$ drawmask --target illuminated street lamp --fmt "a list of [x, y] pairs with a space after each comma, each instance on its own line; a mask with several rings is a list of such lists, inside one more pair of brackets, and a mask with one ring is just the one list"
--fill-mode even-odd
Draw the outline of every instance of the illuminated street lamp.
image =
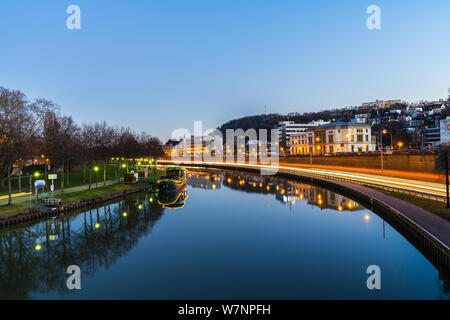
[[403, 142], [398, 142], [398, 147], [401, 149], [403, 146], [404, 145]]
[[40, 175], [40, 172], [37, 171], [32, 174], [34, 175], [32, 175], [30, 174], [29, 178], [30, 194], [30, 208], [31, 206], [31, 202], [32, 186], [32, 178], [33, 176], [37, 179]]
[[389, 134], [390, 136], [390, 148], [392, 152], [393, 146], [392, 141], [393, 143], [392, 133], [388, 132], [385, 128], [382, 132], [384, 134]]
[[98, 174], [99, 168], [100, 167], [96, 166], [95, 165], [94, 170], [96, 173], [96, 188], [98, 188]]

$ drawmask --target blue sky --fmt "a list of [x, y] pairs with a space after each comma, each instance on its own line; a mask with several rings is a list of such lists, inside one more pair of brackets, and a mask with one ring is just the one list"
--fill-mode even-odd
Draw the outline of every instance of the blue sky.
[[[1, 0], [0, 8], [0, 86], [23, 90], [29, 98], [46, 97], [61, 105], [64, 114], [72, 115], [79, 123], [106, 120], [109, 124], [129, 126], [137, 131], [145, 130], [166, 140], [175, 128], [193, 129], [193, 120], [204, 120], [204, 127], [215, 127], [232, 118], [263, 113], [265, 103], [271, 113], [304, 112], [358, 104], [376, 99], [405, 99], [409, 101], [445, 98], [450, 84], [450, 1], [362, 0], [336, 1], [329, 0], [301, 1], [236, 0], [170, 1], [132, 0], [128, 1], [92, 0]], [[373, 3], [381, 8], [382, 30], [371, 31], [366, 28], [366, 8]], [[67, 30], [66, 25], [66, 8], [73, 3], [81, 7], [81, 30]]]

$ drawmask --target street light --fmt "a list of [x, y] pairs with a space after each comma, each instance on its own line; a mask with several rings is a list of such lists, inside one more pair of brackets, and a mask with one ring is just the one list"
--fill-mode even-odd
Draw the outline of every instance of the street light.
[[404, 145], [403, 142], [398, 142], [398, 147], [401, 149], [403, 146]]
[[32, 177], [38, 178], [40, 175], [40, 174], [37, 170], [35, 173], [31, 174], [30, 174], [29, 178], [30, 194], [30, 209], [31, 207], [31, 203], [32, 187]]
[[392, 141], [393, 143], [392, 133], [388, 132], [385, 128], [382, 132], [384, 134], [389, 134], [390, 136], [390, 148], [392, 152], [393, 146]]
[[383, 132], [386, 130], [381, 130], [379, 136], [380, 134], [380, 145], [381, 149], [380, 147], [381, 164], [381, 173], [383, 173], [384, 167], [383, 149]]
[[98, 188], [98, 174], [99, 168], [100, 167], [96, 166], [95, 165], [94, 170], [96, 173], [96, 188]]

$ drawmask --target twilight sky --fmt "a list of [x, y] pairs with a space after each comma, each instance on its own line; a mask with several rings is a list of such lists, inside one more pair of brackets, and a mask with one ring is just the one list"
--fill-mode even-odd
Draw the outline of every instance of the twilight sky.
[[[263, 113], [265, 103], [272, 113], [302, 112], [354, 105], [377, 99], [433, 100], [446, 97], [450, 81], [450, 0], [370, 0], [302, 0], [202, 0], [116, 0], [32, 0], [0, 0], [0, 86], [24, 91], [30, 99], [45, 97], [61, 105], [63, 114], [72, 115], [77, 122], [106, 121], [111, 124], [128, 126], [138, 131], [145, 130], [166, 140], [175, 128], [193, 129], [193, 120], [204, 120], [204, 127], [215, 127], [232, 118]], [[373, 3], [381, 8], [382, 30], [371, 31], [366, 28], [366, 8]], [[73, 3], [81, 8], [81, 30], [67, 30], [66, 25], [66, 8]]]

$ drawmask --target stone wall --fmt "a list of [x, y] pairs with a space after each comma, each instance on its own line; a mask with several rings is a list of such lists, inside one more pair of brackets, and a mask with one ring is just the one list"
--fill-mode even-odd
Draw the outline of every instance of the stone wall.
[[[404, 155], [397, 154], [399, 155], [384, 155], [384, 169], [389, 170], [408, 171], [426, 173], [437, 173], [434, 169], [434, 162], [438, 155], [431, 154], [419, 155], [406, 154]], [[359, 168], [380, 169], [381, 165], [380, 155], [369, 155], [347, 156], [313, 156], [313, 164], [319, 165], [338, 166]], [[284, 157], [280, 157], [280, 163], [310, 164], [310, 156], [286, 156]]]

